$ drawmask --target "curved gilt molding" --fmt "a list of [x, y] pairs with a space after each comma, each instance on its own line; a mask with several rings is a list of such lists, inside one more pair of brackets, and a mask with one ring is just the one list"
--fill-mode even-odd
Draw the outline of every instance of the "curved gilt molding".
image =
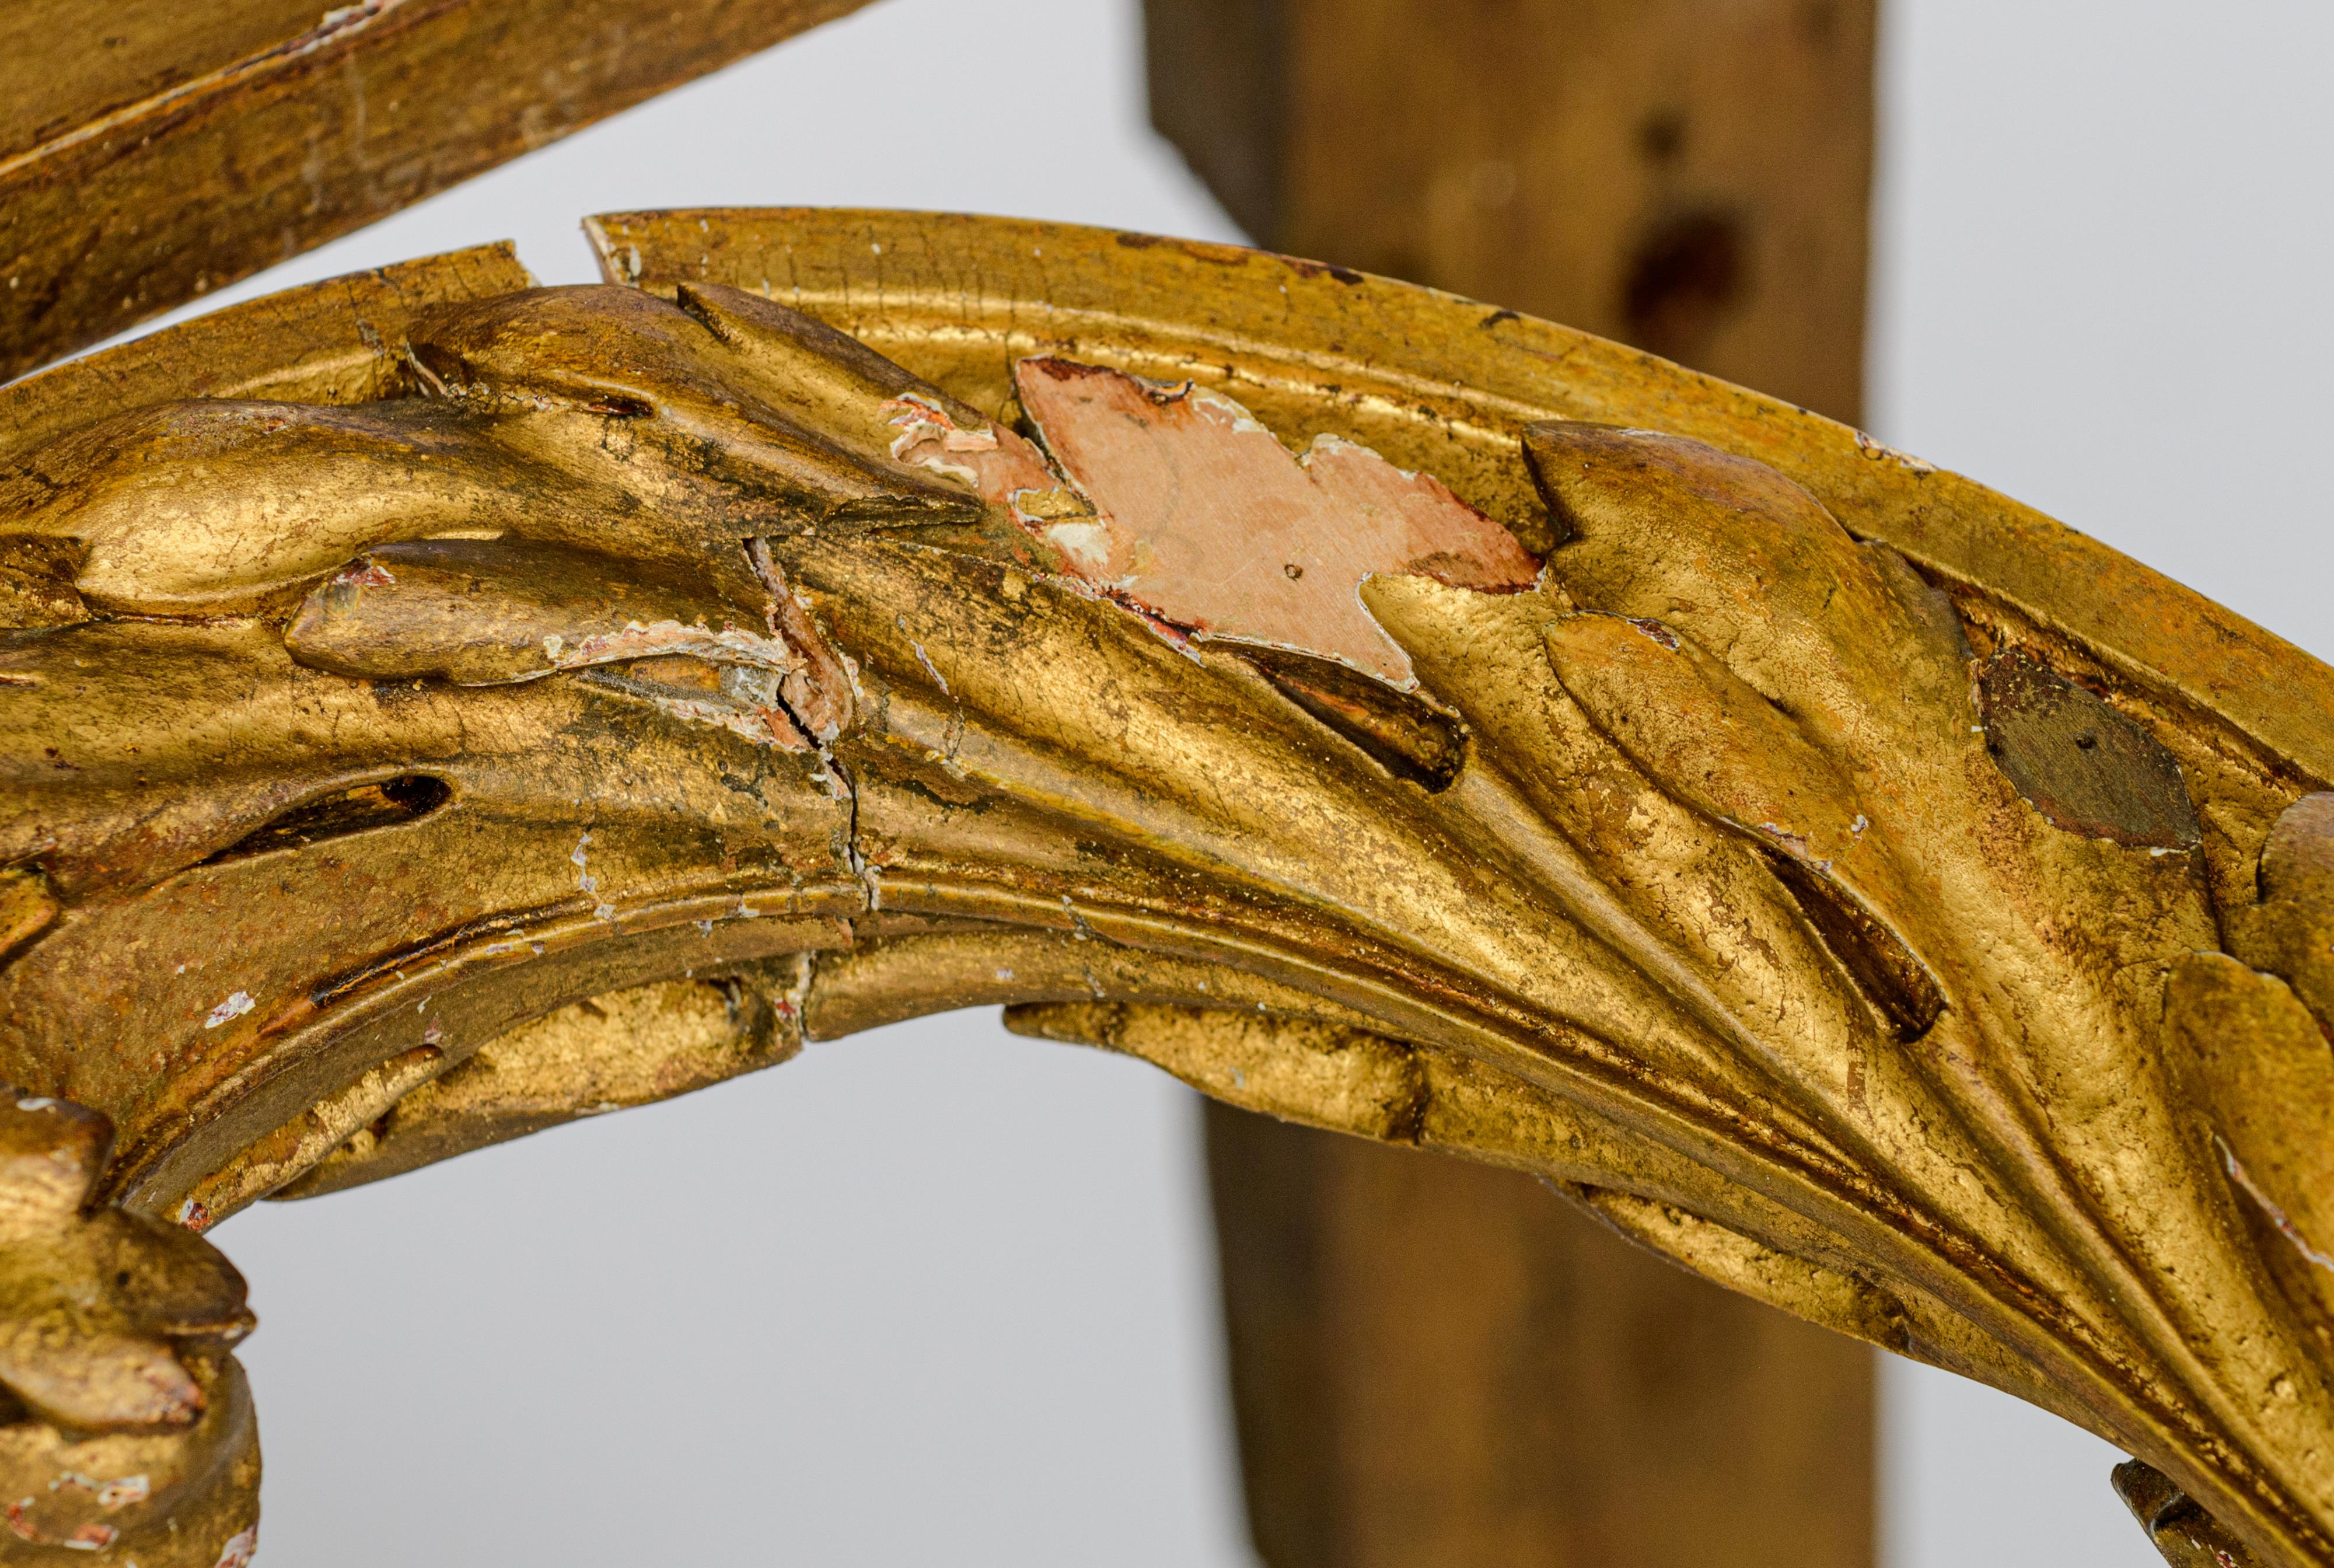
[[1511, 312], [1261, 253], [998, 220], [793, 211], [625, 215], [593, 224], [611, 286], [533, 291], [503, 254], [472, 253], [246, 306], [12, 389], [0, 503], [0, 1072], [24, 1089], [0, 1132], [0, 1379], [24, 1409], [0, 1434], [18, 1538], [127, 1553], [164, 1503], [34, 1484], [61, 1442], [159, 1444], [204, 1526], [138, 1560], [210, 1563], [249, 1521], [255, 1457], [226, 1345], [247, 1322], [233, 1273], [151, 1215], [202, 1227], [260, 1196], [324, 1193], [596, 1110], [661, 1098], [778, 1060], [814, 1040], [934, 1009], [1001, 1002], [1014, 1028], [1143, 1056], [1220, 1097], [1301, 1120], [1534, 1170], [1624, 1233], [1731, 1287], [2045, 1405], [2137, 1455], [2118, 1485], [2172, 1560], [2313, 1563], [2334, 1556], [2329, 1007], [2334, 1007], [2334, 673], [2218, 608], [1998, 496], [1801, 411]]

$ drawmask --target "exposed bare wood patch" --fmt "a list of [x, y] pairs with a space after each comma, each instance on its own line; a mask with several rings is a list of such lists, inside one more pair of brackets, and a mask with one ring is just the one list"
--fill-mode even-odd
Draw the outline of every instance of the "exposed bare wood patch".
[[1237, 402], [1189, 382], [1160, 385], [1118, 371], [1056, 359], [1029, 359], [1017, 368], [1023, 404], [1076, 489], [1093, 504], [1094, 518], [1051, 522], [1047, 531], [1086, 579], [1192, 631], [1279, 645], [1336, 657], [1400, 684], [1412, 681], [1409, 660], [1361, 606], [1355, 586], [1371, 574], [1425, 575], [1454, 586], [1492, 590], [1526, 588], [1535, 581], [1538, 566], [1506, 531], [1429, 476], [1402, 471], [1368, 449], [1335, 437], [1317, 437], [1300, 458]]
[[911, 392], [889, 400], [882, 405], [890, 422], [902, 431], [892, 446], [892, 456], [902, 462], [944, 473], [973, 486], [987, 498], [1009, 507], [1026, 525], [1037, 525], [1056, 509], [1046, 498], [1062, 491], [1062, 483], [1036, 446], [1014, 431], [967, 417], [967, 411], [953, 409], [937, 398]]
[[1016, 377], [1023, 403], [1061, 469], [1057, 474], [1037, 447], [1009, 430], [965, 424], [935, 402], [910, 395], [887, 404], [902, 431], [893, 456], [969, 483], [1054, 550], [1075, 577], [1176, 628], [1326, 655], [1405, 686], [1413, 679], [1408, 659], [1362, 607], [1355, 588], [1370, 574], [1427, 575], [1452, 585], [1496, 591], [1529, 587], [1538, 566], [1511, 535], [1429, 476], [1401, 470], [1364, 446], [1326, 435], [1296, 457], [1239, 402], [1189, 382], [1160, 383], [1106, 368], [1043, 357], [1020, 362]]

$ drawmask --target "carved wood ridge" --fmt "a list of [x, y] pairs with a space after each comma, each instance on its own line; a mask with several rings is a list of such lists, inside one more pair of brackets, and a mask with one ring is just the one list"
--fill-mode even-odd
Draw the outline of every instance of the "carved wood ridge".
[[[0, 1073], [23, 1089], [0, 1119], [0, 1380], [24, 1408], [0, 1437], [14, 1539], [208, 1565], [256, 1507], [256, 1444], [226, 1346], [249, 1324], [233, 1273], [185, 1235], [262, 1196], [326, 1193], [568, 1118], [710, 1083], [853, 1030], [937, 1009], [1001, 1002], [1017, 1030], [1142, 1055], [1221, 1099], [1322, 1126], [1528, 1169], [1645, 1246], [1807, 1319], [2011, 1390], [2136, 1455], [2123, 1487], [2161, 1545], [2290, 1566], [2334, 1558], [2328, 1011], [2334, 1006], [2334, 673], [2259, 629], [2004, 498], [1802, 411], [1508, 310], [1259, 252], [1002, 220], [809, 211], [703, 211], [595, 219], [610, 286], [534, 291], [504, 253], [466, 253], [226, 313], [9, 389], [0, 476]], [[48, 1480], [127, 1476], [119, 1443], [160, 1445], [139, 1496]]]

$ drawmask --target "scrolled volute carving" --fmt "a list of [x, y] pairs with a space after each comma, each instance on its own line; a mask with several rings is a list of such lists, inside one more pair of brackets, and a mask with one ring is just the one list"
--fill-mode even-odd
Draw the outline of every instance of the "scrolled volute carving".
[[[209, 397], [141, 402], [16, 453], [0, 479], [12, 622], [0, 653], [0, 858], [9, 942], [0, 1072], [107, 1113], [124, 1133], [103, 1191], [132, 1210], [206, 1223], [264, 1195], [323, 1193], [606, 1106], [648, 1100], [784, 1059], [800, 1042], [940, 1007], [1003, 1002], [1014, 1028], [1142, 1055], [1220, 1097], [1301, 1120], [1531, 1169], [1632, 1238], [1804, 1317], [2011, 1389], [2106, 1435], [2155, 1467], [2126, 1491], [2156, 1535], [2190, 1515], [2278, 1565], [2334, 1553], [2334, 1215], [2329, 1206], [2334, 810], [2298, 768], [1997, 595], [1858, 536], [1776, 467], [1684, 436], [1591, 421], [1525, 421], [1504, 459], [1545, 509], [1511, 525], [1329, 429], [1297, 453], [1225, 390], [1029, 351], [979, 405], [773, 300], [715, 283], [523, 291], [420, 309], [403, 324], [390, 396], [354, 405]], [[27, 1415], [0, 1437], [59, 1428], [10, 1370]]]

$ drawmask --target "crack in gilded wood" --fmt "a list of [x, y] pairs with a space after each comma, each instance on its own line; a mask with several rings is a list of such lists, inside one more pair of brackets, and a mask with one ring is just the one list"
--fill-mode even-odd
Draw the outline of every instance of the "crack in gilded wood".
[[[2221, 746], [2189, 690], [2031, 636], [1984, 584], [1934, 576], [1857, 526], [1858, 499], [1802, 483], [1837, 428], [1769, 407], [1737, 450], [1646, 424], [1722, 394], [1658, 361], [1613, 359], [1596, 373], [1633, 418], [1517, 420], [1500, 451], [1364, 395], [1209, 363], [1208, 334], [1296, 279], [1365, 318], [1413, 311], [1506, 363], [1458, 301], [1230, 253], [1181, 296], [1194, 325], [1014, 300], [995, 336], [922, 286], [921, 266], [1002, 278], [1015, 247], [1044, 248], [1048, 273], [1177, 271], [1188, 260], [1083, 231], [894, 218], [882, 308], [817, 256], [872, 269], [863, 215], [692, 219], [690, 257], [785, 246], [871, 344], [713, 277], [670, 278], [655, 239], [603, 221], [644, 286], [518, 290], [419, 308], [402, 328], [412, 380], [363, 403], [145, 396], [14, 455], [0, 479], [39, 616], [0, 646], [0, 889], [14, 944], [0, 980], [0, 1075], [111, 1120], [118, 1147], [86, 1176], [115, 1205], [0, 1244], [0, 1307], [85, 1286], [83, 1225], [122, 1226], [121, 1247], [177, 1246], [131, 1215], [220, 1218], [267, 1191], [320, 1192], [784, 1060], [804, 1037], [973, 1001], [1014, 1004], [1016, 1027], [1124, 1050], [1273, 1114], [1538, 1173], [1629, 1236], [1760, 1301], [2012, 1390], [2124, 1445], [2264, 1564], [2300, 1568], [2334, 1537], [2334, 1378], [2326, 1282], [2271, 1215], [2324, 1252], [2317, 1158], [2334, 1098], [2320, 914], [2334, 906], [2327, 806], [2296, 765]], [[199, 1350], [145, 1331], [140, 1354], [202, 1361]], [[20, 1400], [49, 1363], [0, 1369]]]

